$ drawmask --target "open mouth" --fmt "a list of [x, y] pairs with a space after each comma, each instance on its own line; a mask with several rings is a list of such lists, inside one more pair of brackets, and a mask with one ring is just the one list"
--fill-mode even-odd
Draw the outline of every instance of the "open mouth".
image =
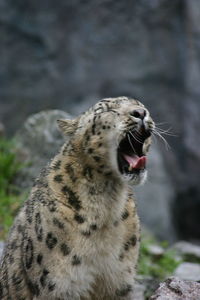
[[136, 131], [131, 131], [127, 132], [125, 137], [123, 138], [119, 144], [118, 150], [117, 153], [118, 163], [119, 169], [122, 174], [130, 174], [130, 175], [138, 173], [143, 170], [144, 170], [146, 166], [146, 162], [147, 158], [146, 157], [143, 153], [143, 146], [145, 141], [151, 134], [149, 130], [142, 129], [140, 134]]

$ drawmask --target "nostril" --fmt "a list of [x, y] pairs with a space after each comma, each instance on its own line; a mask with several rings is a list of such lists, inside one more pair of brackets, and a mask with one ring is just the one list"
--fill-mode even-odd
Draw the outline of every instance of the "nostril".
[[143, 120], [146, 115], [146, 110], [144, 109], [138, 109], [136, 110], [135, 110], [131, 112], [131, 116], [136, 117], [134, 118], [142, 119]]

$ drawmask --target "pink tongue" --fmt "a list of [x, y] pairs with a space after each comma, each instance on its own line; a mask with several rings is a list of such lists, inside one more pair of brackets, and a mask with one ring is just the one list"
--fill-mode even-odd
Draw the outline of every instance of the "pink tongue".
[[131, 156], [124, 154], [124, 157], [128, 163], [129, 163], [132, 168], [137, 169], [144, 169], [146, 164], [147, 159], [146, 156], [144, 156], [140, 157], [136, 155], [132, 156]]

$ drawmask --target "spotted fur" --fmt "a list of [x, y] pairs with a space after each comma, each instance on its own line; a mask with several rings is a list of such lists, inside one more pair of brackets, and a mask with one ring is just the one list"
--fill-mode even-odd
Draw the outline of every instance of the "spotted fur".
[[[0, 275], [0, 300], [27, 300], [51, 300], [115, 300], [134, 299], [134, 280], [138, 256], [140, 235], [140, 227], [134, 199], [129, 185], [143, 181], [144, 174], [137, 174], [129, 181], [120, 173], [117, 163], [116, 148], [124, 134], [130, 126], [137, 126], [137, 120], [131, 117], [131, 111], [144, 106], [138, 101], [124, 97], [103, 99], [85, 113], [73, 120], [59, 120], [59, 127], [68, 136], [68, 140], [57, 155], [36, 180], [29, 197], [20, 211], [10, 232], [1, 262]], [[149, 148], [150, 138], [145, 142], [144, 147]], [[153, 124], [147, 110], [148, 117], [147, 121]]]

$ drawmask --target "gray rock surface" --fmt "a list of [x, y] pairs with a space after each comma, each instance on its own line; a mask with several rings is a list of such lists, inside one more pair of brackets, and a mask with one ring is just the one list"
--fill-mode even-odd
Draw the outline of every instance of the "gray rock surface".
[[2, 241], [0, 241], [0, 259], [1, 257], [3, 252], [4, 246], [5, 243]]
[[141, 275], [137, 275], [136, 277], [135, 288], [134, 286], [135, 295], [134, 300], [145, 300], [149, 299], [149, 298], [158, 287], [159, 286], [159, 282], [157, 278], [154, 278], [149, 276]]
[[149, 300], [200, 300], [200, 283], [195, 282], [191, 281], [187, 281], [172, 277], [173, 278], [168, 278], [167, 280], [160, 284], [159, 288], [156, 291], [150, 298]]
[[31, 187], [35, 178], [39, 175], [40, 171], [58, 151], [63, 144], [66, 139], [61, 133], [58, 128], [57, 123], [57, 119], [64, 119], [71, 118], [71, 116], [63, 111], [55, 110], [51, 110], [47, 111], [43, 111], [34, 115], [30, 116], [26, 121], [22, 127], [17, 133], [15, 137], [16, 143], [16, 151], [18, 158], [25, 166], [20, 172], [15, 181], [16, 184], [24, 188]]
[[179, 278], [187, 280], [200, 281], [200, 265], [196, 263], [194, 263], [184, 262], [179, 265], [174, 272], [174, 276], [179, 277]]
[[163, 256], [164, 252], [165, 252], [164, 248], [163, 248], [159, 245], [153, 244], [151, 244], [147, 246], [148, 249], [148, 253], [153, 256], [153, 257], [158, 258], [162, 256]]
[[175, 243], [172, 248], [176, 250], [186, 259], [193, 260], [193, 261], [198, 260], [200, 260], [200, 246], [198, 245], [193, 244], [185, 241], [180, 241], [176, 243]]
[[140, 300], [145, 300], [145, 286], [142, 284], [136, 282], [134, 288], [134, 295], [135, 299]]

